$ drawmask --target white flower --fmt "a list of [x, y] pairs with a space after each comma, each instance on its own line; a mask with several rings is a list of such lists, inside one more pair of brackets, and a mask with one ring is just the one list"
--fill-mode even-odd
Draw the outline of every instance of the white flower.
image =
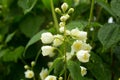
[[111, 17], [108, 19], [108, 23], [113, 23], [113, 17]]
[[43, 80], [48, 76], [48, 69], [46, 68], [47, 69], [42, 68], [42, 69], [39, 75], [41, 76], [39, 77]]
[[71, 30], [71, 35], [73, 38], [81, 40], [85, 42], [87, 39], [87, 32], [83, 31], [79, 31], [79, 29], [77, 28]]
[[81, 71], [81, 75], [83, 76], [87, 74], [87, 69], [85, 67], [81, 66], [80, 65]]
[[74, 28], [76, 29], [72, 29], [71, 32], [71, 36], [74, 37], [79, 37], [79, 34], [80, 32], [78, 28]]
[[62, 11], [65, 12], [68, 8], [68, 4], [67, 3], [63, 3], [61, 6]]
[[80, 50], [85, 50], [90, 52], [90, 51], [92, 48], [90, 45], [80, 40], [75, 40], [77, 41], [74, 41], [71, 47], [72, 49], [72, 51], [77, 52]]
[[42, 46], [41, 51], [42, 49], [42, 54], [43, 56], [47, 56], [54, 55], [54, 52], [53, 52], [55, 48], [51, 46]]
[[80, 31], [79, 38], [80, 40], [85, 41], [87, 40], [87, 32], [83, 31]]
[[90, 56], [89, 52], [84, 50], [81, 50], [77, 52], [76, 55], [79, 61], [84, 63], [89, 62], [89, 58]]
[[28, 78], [33, 78], [34, 76], [34, 72], [32, 70], [29, 70], [25, 71], [25, 77]]
[[54, 35], [53, 37], [52, 33], [48, 32], [44, 32], [46, 33], [42, 33], [41, 38], [42, 43], [47, 44], [52, 43], [53, 39], [54, 41]]
[[46, 77], [45, 80], [57, 80], [56, 76], [50, 75]]
[[77, 40], [72, 44], [71, 48], [72, 46], [72, 50], [76, 52], [82, 49], [83, 43], [82, 41], [78, 40]]
[[89, 51], [93, 48], [88, 44], [84, 43], [83, 42], [82, 47], [81, 49], [85, 50], [89, 52], [91, 52]]
[[62, 35], [56, 34], [58, 35], [54, 35], [54, 37], [53, 46], [58, 47], [56, 46], [60, 46], [63, 42], [64, 39]]

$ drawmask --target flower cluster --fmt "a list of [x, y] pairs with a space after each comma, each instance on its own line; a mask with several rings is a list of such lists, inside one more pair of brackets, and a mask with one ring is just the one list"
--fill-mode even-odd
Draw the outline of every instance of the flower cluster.
[[[90, 52], [92, 48], [87, 42], [86, 44], [87, 40], [87, 32], [83, 31], [80, 31], [77, 27], [71, 30], [68, 30], [66, 27], [66, 21], [70, 18], [69, 14], [75, 11], [74, 10], [73, 8], [68, 9], [68, 5], [67, 3], [63, 3], [61, 6], [61, 9], [57, 8], [55, 10], [57, 13], [61, 15], [60, 20], [61, 22], [59, 24], [59, 30], [60, 34], [54, 34], [54, 35], [50, 32], [45, 32], [41, 34], [41, 38], [40, 38], [43, 44], [45, 44], [45, 45], [41, 47], [43, 57], [44, 56], [46, 56], [53, 57], [55, 54], [54, 50], [56, 49], [59, 50], [58, 46], [59, 48], [63, 43], [67, 43], [69, 41], [71, 45], [71, 51], [69, 52], [65, 52], [67, 53], [64, 55], [63, 53], [63, 59], [65, 59], [65, 56], [66, 54], [66, 59], [67, 61], [71, 59], [72, 59], [73, 56], [76, 56], [76, 60], [77, 58], [80, 62], [84, 63], [89, 62], [90, 54]], [[40, 73], [40, 78], [43, 80], [56, 80], [56, 77], [52, 75], [48, 75], [48, 69], [45, 69], [43, 68]], [[85, 67], [81, 66], [80, 65], [81, 71], [81, 75], [83, 76], [87, 74], [87, 69]], [[62, 78], [58, 79], [61, 80], [62, 80]]]
[[35, 65], [35, 62], [33, 60], [31, 63], [31, 66], [30, 68], [30, 66], [26, 65], [24, 67], [26, 70], [24, 74], [25, 74], [25, 78], [29, 78], [30, 79], [34, 77], [34, 73], [32, 69], [31, 67], [32, 67], [36, 66]]
[[[55, 49], [56, 50], [58, 51], [57, 54], [59, 53], [61, 54], [57, 56], [59, 57], [59, 56], [64, 60], [62, 61], [67, 61], [71, 59], [72, 60], [73, 56], [77, 60], [83, 63], [89, 62], [91, 48], [92, 48], [87, 42], [86, 44], [87, 40], [87, 32], [83, 31], [80, 31], [78, 27], [76, 26], [77, 27], [71, 30], [67, 29], [66, 24], [66, 22], [70, 17], [69, 13], [70, 14], [74, 12], [74, 9], [73, 8], [69, 8], [68, 10], [68, 5], [67, 3], [63, 3], [61, 6], [61, 9], [57, 8], [55, 10], [57, 13], [61, 15], [60, 20], [61, 22], [59, 24], [59, 34], [54, 34], [50, 32], [46, 32], [42, 33], [40, 39], [43, 44], [44, 44], [41, 48], [42, 54], [43, 56], [47, 56], [52, 57], [56, 55]], [[42, 69], [39, 75], [41, 80], [57, 80], [57, 77], [53, 75], [49, 75], [49, 72], [47, 68], [42, 68]], [[25, 77], [28, 78], [32, 78], [34, 77], [34, 73], [31, 68], [27, 65], [25, 65], [25, 69], [27, 69], [27, 71], [25, 73]], [[81, 75], [83, 76], [87, 74], [87, 69], [85, 67], [81, 66], [80, 65]], [[67, 51], [66, 47], [62, 48], [59, 47], [63, 47], [62, 45], [66, 46], [66, 42], [68, 44], [67, 46], [71, 48], [69, 53], [68, 51], [67, 53]], [[49, 62], [48, 65], [48, 66], [50, 69], [53, 64], [53, 62]], [[31, 63], [32, 68], [35, 64], [35, 62], [31, 62]], [[60, 76], [58, 79], [59, 80], [63, 80], [63, 77]]]

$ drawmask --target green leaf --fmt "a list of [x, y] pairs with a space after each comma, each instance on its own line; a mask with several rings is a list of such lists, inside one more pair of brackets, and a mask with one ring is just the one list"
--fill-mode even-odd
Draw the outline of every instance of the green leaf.
[[70, 59], [67, 63], [67, 67], [70, 72], [70, 74], [73, 80], [84, 80], [83, 76], [82, 78], [81, 72], [80, 65], [73, 61], [70, 61]]
[[100, 41], [103, 45], [104, 48], [107, 49], [111, 47], [113, 45], [115, 45], [119, 40], [120, 42], [120, 26], [117, 24], [113, 24], [115, 23], [111, 24], [106, 24], [102, 26], [104, 27], [101, 27], [98, 33], [98, 37]]
[[66, 25], [67, 27], [67, 29], [72, 30], [70, 29], [79, 28], [79, 30], [83, 30], [85, 28], [80, 21], [72, 21]]
[[2, 4], [4, 8], [7, 8], [12, 4], [13, 0], [2, 0]]
[[109, 5], [104, 1], [106, 0], [96, 0], [96, 2], [108, 12], [113, 16], [115, 17], [115, 14], [112, 10], [110, 6], [111, 5]]
[[24, 13], [25, 14], [31, 11], [35, 5], [37, 1], [38, 0], [19, 0], [18, 3], [19, 6], [23, 9]]
[[91, 62], [87, 63], [86, 62], [87, 68], [92, 74], [96, 79], [94, 80], [111, 80], [111, 74], [110, 67], [109, 67], [104, 63], [103, 62], [101, 58], [102, 57], [100, 57], [94, 53], [91, 53], [90, 61]]
[[72, 6], [74, 2], [72, 1], [74, 0], [64, 0], [64, 2], [65, 2], [70, 6]]
[[114, 50], [115, 55], [120, 62], [120, 46], [116, 46]]
[[63, 59], [57, 59], [59, 60], [55, 61], [54, 68], [54, 73], [57, 75], [63, 75], [61, 74], [64, 70], [64, 64]]
[[55, 67], [56, 69], [55, 74], [58, 69], [56, 67], [58, 66], [59, 62], [60, 62], [64, 59], [60, 58], [56, 58], [53, 63], [52, 67], [49, 69], [49, 74]]
[[20, 25], [20, 28], [23, 33], [28, 37], [31, 37], [38, 32], [40, 27], [44, 20], [44, 17], [38, 16], [29, 16], [23, 20]]
[[40, 38], [42, 33], [46, 31], [44, 30], [43, 30], [39, 32], [32, 37], [27, 44], [25, 48], [25, 52], [26, 51], [28, 47], [40, 40]]
[[6, 39], [5, 42], [6, 43], [8, 43], [11, 39], [12, 41], [12, 39], [14, 36], [16, 32], [12, 32], [14, 33], [9, 34]]
[[119, 9], [120, 5], [120, 0], [112, 0], [111, 3], [111, 8], [116, 15], [120, 17], [120, 7]]
[[17, 62], [18, 59], [21, 58], [22, 54], [24, 50], [24, 47], [20, 46], [21, 47], [18, 47], [14, 50], [13, 51], [9, 49], [6, 49], [2, 51], [2, 55], [0, 57], [2, 57], [2, 60], [6, 62], [8, 62], [12, 61]]

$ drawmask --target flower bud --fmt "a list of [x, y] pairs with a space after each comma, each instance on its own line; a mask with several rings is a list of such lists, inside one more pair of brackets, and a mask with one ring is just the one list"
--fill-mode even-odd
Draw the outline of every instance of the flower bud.
[[94, 31], [94, 27], [92, 27], [91, 26], [90, 31]]
[[60, 27], [64, 27], [65, 26], [65, 22], [60, 22], [59, 25]]
[[69, 19], [70, 16], [68, 14], [61, 16], [60, 19], [62, 22], [68, 21], [66, 20]]
[[59, 77], [59, 79], [57, 80], [63, 80], [63, 77]]
[[64, 16], [68, 18], [66, 19], [69, 19], [71, 17], [67, 14]]
[[24, 66], [25, 69], [29, 69], [29, 66], [27, 65]]
[[74, 8], [70, 8], [68, 11], [68, 14], [70, 14], [74, 12]]
[[67, 17], [65, 16], [61, 16], [60, 19], [61, 21], [65, 22], [67, 19]]
[[32, 61], [31, 64], [32, 67], [35, 66], [35, 61]]
[[84, 76], [87, 74], [87, 69], [85, 67], [81, 66], [80, 65], [81, 71], [81, 75]]
[[108, 22], [109, 23], [113, 23], [113, 17], [109, 17]]
[[70, 31], [68, 30], [66, 30], [66, 35], [70, 35]]
[[66, 11], [68, 8], [68, 4], [67, 3], [63, 3], [61, 6], [62, 11], [65, 12], [66, 12]]
[[55, 8], [55, 12], [59, 14], [61, 14], [61, 10], [59, 8]]

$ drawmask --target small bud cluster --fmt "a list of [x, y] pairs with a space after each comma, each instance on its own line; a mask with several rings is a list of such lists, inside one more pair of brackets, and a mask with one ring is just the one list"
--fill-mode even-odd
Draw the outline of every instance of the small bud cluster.
[[34, 77], [34, 73], [32, 69], [30, 68], [35, 66], [35, 61], [32, 61], [31, 63], [31, 67], [27, 65], [24, 66], [24, 67], [26, 70], [24, 74], [25, 74], [25, 78], [29, 78], [30, 79]]
[[[60, 20], [61, 22], [59, 24], [60, 27], [59, 30], [61, 33], [64, 33], [64, 29], [66, 22], [70, 17], [69, 13], [70, 14], [74, 12], [74, 8], [69, 8], [68, 10], [68, 6], [69, 7], [67, 3], [63, 3], [61, 6], [61, 9], [57, 8], [55, 8], [55, 12], [61, 15]], [[66, 34], [70, 35], [69, 34], [69, 31], [66, 30]]]

